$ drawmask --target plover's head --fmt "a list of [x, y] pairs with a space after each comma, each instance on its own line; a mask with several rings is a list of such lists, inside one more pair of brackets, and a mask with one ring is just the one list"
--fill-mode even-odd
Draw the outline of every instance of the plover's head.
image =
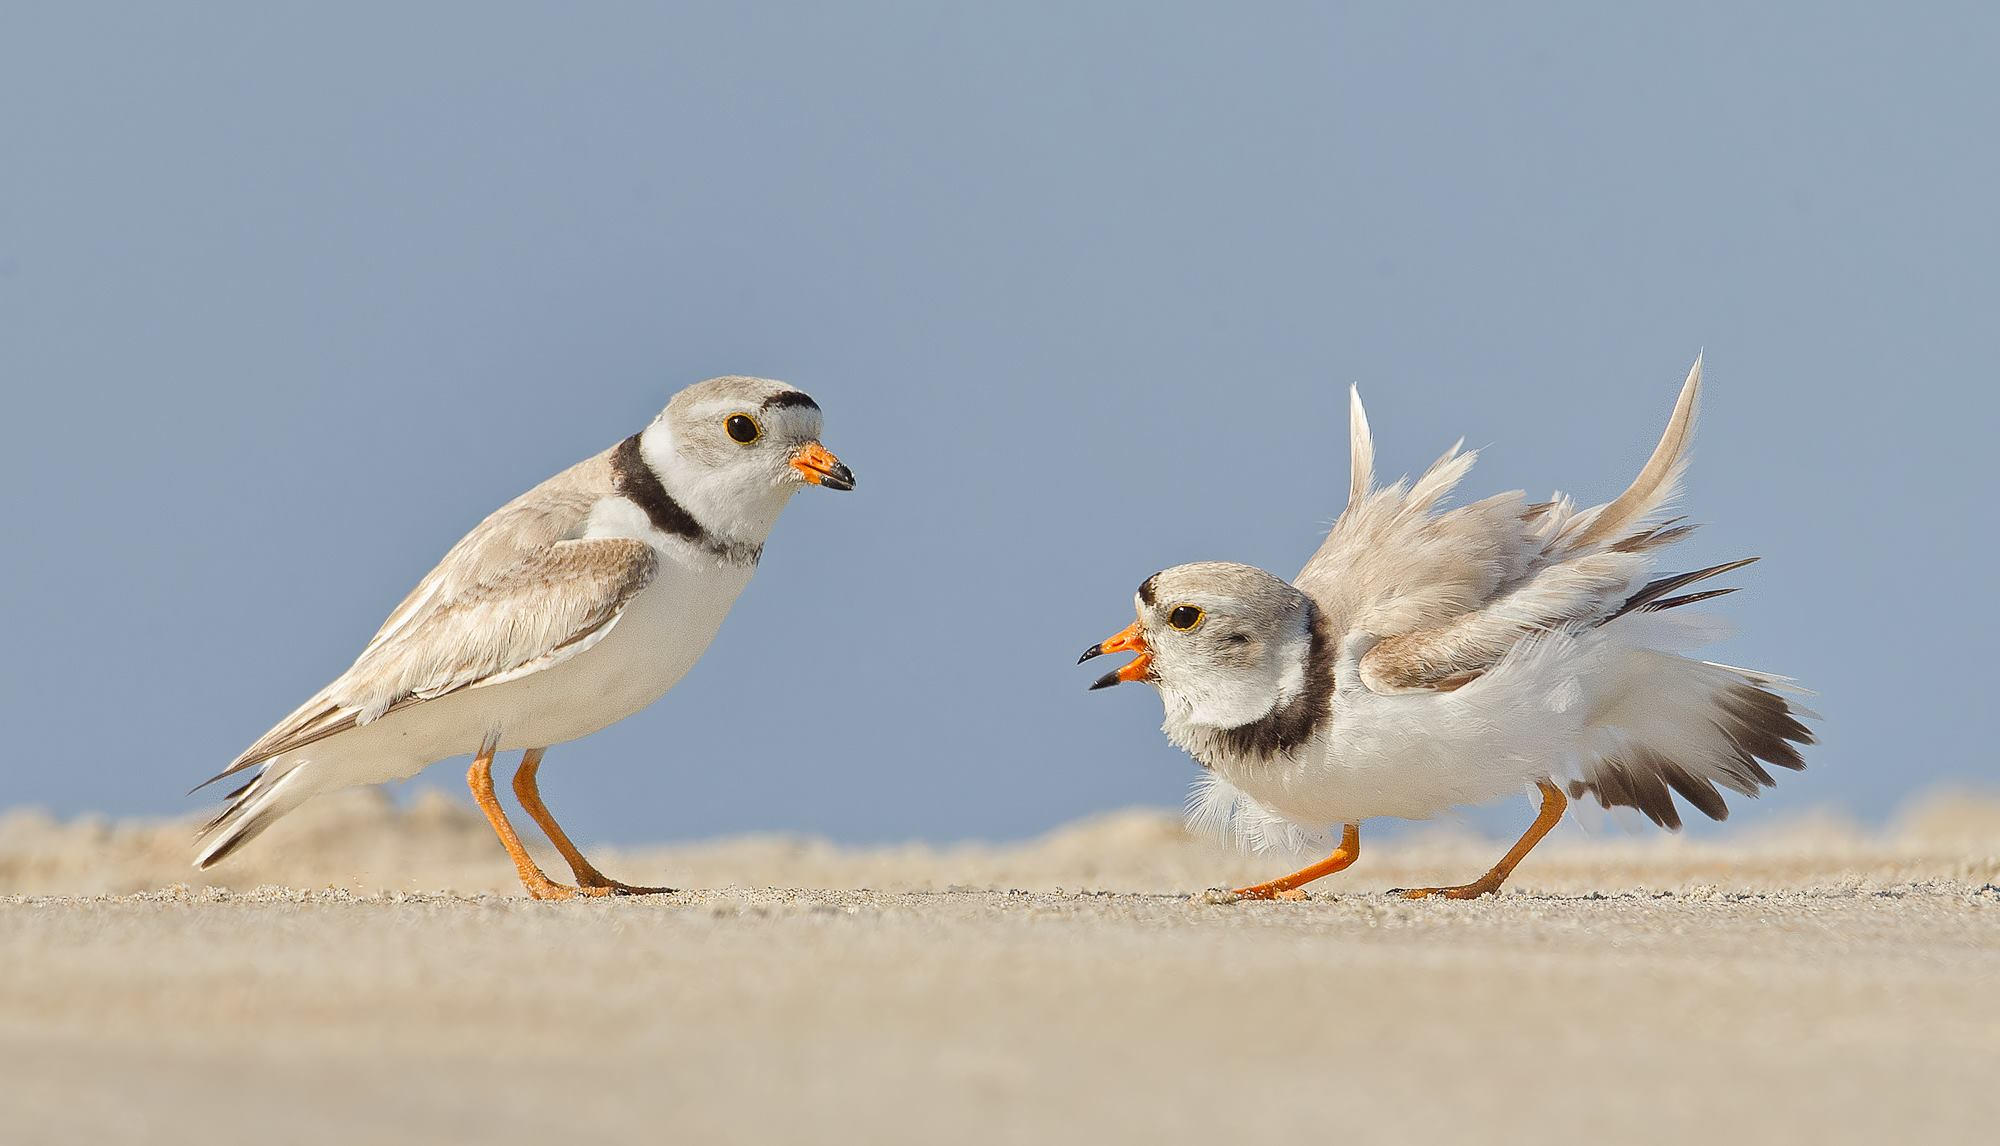
[[791, 495], [808, 484], [851, 491], [855, 475], [819, 442], [822, 417], [819, 405], [803, 391], [777, 380], [725, 375], [695, 384], [674, 395], [664, 410], [640, 436], [641, 453], [669, 493], [706, 528], [725, 537], [760, 542]]
[[1314, 623], [1311, 601], [1291, 584], [1258, 568], [1232, 563], [1206, 562], [1178, 566], [1153, 575], [1140, 585], [1135, 600], [1137, 619], [1119, 634], [1086, 650], [1078, 663], [1109, 652], [1138, 652], [1137, 659], [1095, 681], [1092, 690], [1137, 680], [1154, 684], [1161, 694], [1170, 722], [1221, 730], [1249, 724], [1286, 705], [1306, 689]]

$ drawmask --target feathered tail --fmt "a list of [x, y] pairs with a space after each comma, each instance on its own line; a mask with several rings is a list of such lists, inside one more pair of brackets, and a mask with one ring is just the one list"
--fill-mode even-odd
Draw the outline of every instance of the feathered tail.
[[315, 793], [303, 783], [305, 768], [280, 766], [278, 761], [270, 761], [250, 782], [228, 795], [229, 803], [220, 814], [203, 826], [197, 837], [196, 868], [209, 868], [263, 832], [285, 814], [298, 806]]
[[1766, 764], [1797, 772], [1806, 766], [1798, 747], [1814, 744], [1814, 738], [1801, 719], [1815, 715], [1786, 696], [1802, 692], [1786, 678], [1682, 656], [1655, 648], [1633, 647], [1634, 628], [1648, 628], [1634, 616], [1601, 630], [1625, 648], [1603, 661], [1578, 778], [1568, 786], [1572, 797], [1594, 797], [1601, 807], [1632, 806], [1663, 828], [1678, 829], [1682, 821], [1671, 795], [1676, 794], [1711, 820], [1725, 820], [1730, 812], [1719, 787], [1753, 798], [1776, 782]]

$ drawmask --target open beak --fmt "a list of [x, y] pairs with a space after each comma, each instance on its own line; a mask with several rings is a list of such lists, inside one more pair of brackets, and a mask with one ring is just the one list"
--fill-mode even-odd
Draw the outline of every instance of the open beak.
[[794, 451], [789, 461], [790, 465], [801, 474], [806, 482], [835, 490], [848, 491], [854, 488], [855, 480], [852, 471], [818, 441], [807, 442]]
[[1091, 691], [1123, 683], [1149, 680], [1152, 656], [1140, 630], [1140, 623], [1136, 619], [1131, 625], [1114, 636], [1085, 650], [1079, 659], [1078, 664], [1103, 654], [1131, 651], [1139, 654], [1135, 659], [1124, 666], [1101, 677], [1090, 686]]

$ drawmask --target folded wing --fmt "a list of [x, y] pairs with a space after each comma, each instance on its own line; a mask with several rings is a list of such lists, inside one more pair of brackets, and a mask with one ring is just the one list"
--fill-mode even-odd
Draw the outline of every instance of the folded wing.
[[576, 656], [608, 634], [625, 607], [655, 576], [658, 558], [649, 545], [631, 538], [568, 538], [588, 513], [588, 498], [571, 505], [545, 488], [536, 502], [505, 506], [455, 546], [398, 608], [347, 671], [257, 741], [211, 782], [415, 703], [532, 674]]

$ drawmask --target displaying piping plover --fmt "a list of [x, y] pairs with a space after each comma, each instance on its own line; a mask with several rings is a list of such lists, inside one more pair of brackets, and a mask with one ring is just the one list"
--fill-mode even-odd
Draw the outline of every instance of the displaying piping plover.
[[1516, 491], [1441, 513], [1435, 510], [1477, 457], [1455, 445], [1414, 483], [1373, 488], [1373, 442], [1357, 390], [1350, 393], [1352, 456], [1348, 505], [1293, 583], [1253, 567], [1216, 561], [1182, 565], [1148, 577], [1137, 590], [1134, 624], [1082, 654], [1137, 652], [1136, 660], [1094, 682], [1092, 689], [1138, 680], [1155, 685], [1165, 705], [1165, 734], [1207, 769], [1190, 801], [1191, 821], [1231, 829], [1247, 845], [1297, 845], [1341, 829], [1339, 844], [1325, 860], [1236, 894], [1268, 899], [1351, 865], [1359, 854], [1359, 822], [1370, 817], [1423, 818], [1534, 786], [1541, 794], [1540, 814], [1512, 849], [1483, 876], [1466, 885], [1408, 890], [1404, 895], [1469, 898], [1493, 892], [1565, 812], [1568, 795], [1637, 809], [1663, 828], [1681, 826], [1672, 793], [1714, 820], [1729, 814], [1718, 786], [1752, 798], [1775, 781], [1763, 765], [1803, 769], [1797, 746], [1813, 743], [1785, 678], [1681, 656], [1720, 634], [1700, 616], [1673, 611], [1734, 590], [1683, 590], [1756, 558], [1654, 578], [1654, 553], [1693, 530], [1679, 518], [1659, 520], [1685, 469], [1701, 381], [1697, 358], [1657, 448], [1629, 488], [1606, 505], [1579, 511], [1567, 496], [1531, 505]]
[[[456, 544], [390, 616], [349, 669], [251, 746], [214, 780], [262, 766], [200, 834], [196, 866], [206, 868], [230, 854], [308, 798], [334, 789], [409, 777], [436, 760], [473, 753], [468, 785], [536, 899], [667, 891], [624, 884], [600, 874], [571, 842], [542, 802], [535, 779], [546, 748], [595, 731], [644, 709], [675, 685], [703, 653], [758, 563], [765, 539], [791, 496], [807, 484], [850, 491], [854, 474], [820, 443], [821, 409], [810, 396], [779, 381], [732, 376], [697, 383], [677, 393], [645, 430], [543, 482], [493, 513]], [[521, 803], [570, 865], [576, 887], [549, 880], [525, 851], [494, 794], [490, 766], [500, 749], [525, 750], [512, 785]]]

